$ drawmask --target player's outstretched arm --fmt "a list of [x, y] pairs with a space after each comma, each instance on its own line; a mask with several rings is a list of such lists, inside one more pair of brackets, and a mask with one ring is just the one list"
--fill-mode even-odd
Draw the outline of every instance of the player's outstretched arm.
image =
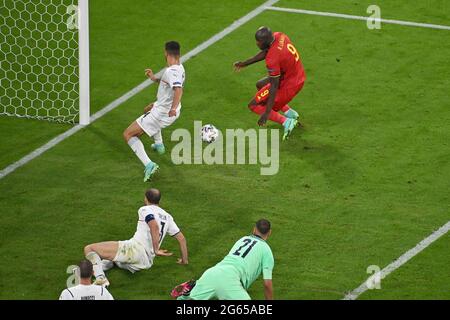
[[182, 232], [180, 232], [173, 237], [179, 242], [181, 254], [181, 259], [178, 259], [178, 263], [181, 264], [188, 264], [188, 254], [187, 243], [185, 238]]
[[145, 69], [145, 75], [153, 81], [155, 82], [159, 82], [160, 80], [160, 78], [157, 78], [154, 74], [152, 70], [153, 69]]
[[273, 287], [272, 280], [264, 280], [264, 289], [265, 299], [268, 300], [273, 300]]
[[253, 57], [246, 60], [242, 62], [242, 61], [235, 62], [234, 65], [235, 71], [239, 71], [243, 68], [247, 66], [263, 60], [264, 60], [267, 54], [267, 51], [263, 50], [264, 51], [261, 51]]

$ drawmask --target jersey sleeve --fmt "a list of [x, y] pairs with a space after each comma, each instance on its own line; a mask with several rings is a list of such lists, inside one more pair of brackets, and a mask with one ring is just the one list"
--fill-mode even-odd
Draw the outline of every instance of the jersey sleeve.
[[279, 57], [273, 54], [268, 54], [266, 58], [266, 65], [268, 73], [270, 77], [277, 77], [281, 75], [281, 71], [280, 66]]
[[266, 280], [271, 280], [272, 278], [272, 271], [274, 267], [274, 260], [272, 252], [269, 246], [264, 254], [262, 261], [262, 267], [263, 279]]
[[70, 293], [68, 289], [64, 289], [61, 294], [59, 298], [59, 300], [73, 300], [74, 298], [72, 294]]
[[149, 223], [150, 221], [155, 219], [153, 212], [147, 207], [141, 207], [139, 210], [139, 218], [141, 221], [145, 221], [145, 223]]
[[172, 217], [171, 217], [167, 227], [167, 232], [170, 236], [174, 236], [180, 232], [180, 230], [179, 228]]
[[104, 289], [104, 300], [114, 300], [114, 299], [110, 292], [105, 288]]
[[170, 68], [167, 70], [168, 82], [171, 88], [182, 87], [183, 87], [184, 78], [182, 70], [177, 68]]

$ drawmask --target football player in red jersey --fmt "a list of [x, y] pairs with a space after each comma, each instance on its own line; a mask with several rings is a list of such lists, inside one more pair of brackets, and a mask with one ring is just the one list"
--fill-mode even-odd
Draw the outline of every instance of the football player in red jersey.
[[[258, 91], [248, 106], [250, 110], [260, 115], [258, 123], [260, 126], [265, 125], [267, 119], [281, 124], [284, 128], [283, 140], [287, 139], [298, 122], [298, 113], [292, 109], [287, 105], [297, 94], [302, 88], [306, 79], [305, 72], [298, 52], [286, 34], [279, 32], [273, 32], [267, 27], [260, 27], [255, 34], [256, 42], [261, 51], [253, 57], [243, 62], [239, 61], [234, 63], [235, 70], [238, 71], [247, 66], [265, 59], [268, 72], [268, 76], [260, 80], [256, 84]], [[279, 111], [283, 111], [284, 115], [280, 114]]]

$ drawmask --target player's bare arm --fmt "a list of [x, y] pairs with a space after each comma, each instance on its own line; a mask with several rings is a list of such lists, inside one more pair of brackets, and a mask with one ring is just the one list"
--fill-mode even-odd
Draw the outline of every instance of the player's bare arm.
[[235, 71], [238, 72], [243, 68], [250, 65], [260, 61], [264, 60], [267, 54], [267, 51], [265, 50], [261, 50], [260, 52], [253, 57], [250, 58], [242, 62], [242, 61], [235, 62], [234, 65]]
[[173, 88], [174, 92], [174, 96], [171, 108], [168, 114], [170, 118], [171, 117], [176, 116], [176, 110], [181, 101], [181, 99], [183, 92], [183, 88], [181, 87], [175, 87]]
[[271, 76], [269, 82], [271, 85], [269, 89], [269, 96], [266, 105], [266, 109], [264, 113], [261, 116], [258, 122], [258, 125], [262, 126], [266, 123], [272, 109], [274, 105], [275, 101], [276, 94], [278, 90], [280, 77], [279, 76], [273, 77], [275, 76]]
[[149, 226], [152, 239], [152, 245], [156, 256], [172, 256], [172, 253], [165, 250], [159, 248], [160, 231], [157, 223], [154, 219], [148, 222], [148, 226]]
[[265, 299], [268, 300], [273, 300], [273, 287], [272, 280], [264, 280], [264, 289]]
[[145, 75], [153, 81], [155, 82], [159, 82], [160, 80], [161, 79], [155, 76], [152, 70], [153, 69], [145, 69]]
[[180, 248], [181, 256], [177, 261], [178, 264], [188, 264], [188, 252], [186, 239], [183, 234], [182, 232], [177, 233], [174, 237], [179, 243]]

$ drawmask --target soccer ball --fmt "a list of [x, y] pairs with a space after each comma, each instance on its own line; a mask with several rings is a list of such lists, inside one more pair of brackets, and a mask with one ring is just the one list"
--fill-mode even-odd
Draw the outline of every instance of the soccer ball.
[[213, 125], [211, 124], [207, 124], [203, 126], [201, 130], [201, 137], [204, 142], [211, 143], [215, 141], [219, 136], [219, 132], [217, 128]]

